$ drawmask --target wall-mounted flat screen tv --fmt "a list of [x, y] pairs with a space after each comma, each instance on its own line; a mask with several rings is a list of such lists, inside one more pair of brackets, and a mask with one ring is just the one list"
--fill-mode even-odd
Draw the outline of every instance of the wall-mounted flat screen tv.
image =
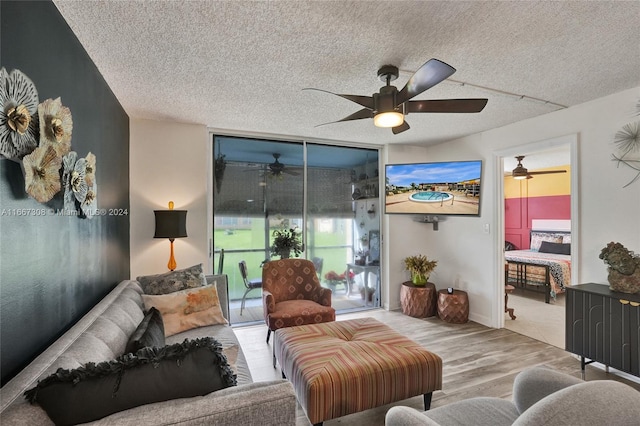
[[480, 216], [482, 163], [481, 159], [476, 161], [461, 161], [397, 164], [385, 164], [385, 213], [390, 214], [445, 215]]

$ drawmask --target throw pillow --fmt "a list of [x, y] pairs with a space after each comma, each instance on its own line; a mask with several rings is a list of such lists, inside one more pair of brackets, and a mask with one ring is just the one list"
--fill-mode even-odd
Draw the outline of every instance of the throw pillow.
[[558, 243], [562, 243], [562, 236], [560, 235], [544, 233], [531, 232], [530, 250], [535, 251], [539, 251], [540, 246], [543, 241]]
[[138, 276], [136, 279], [140, 284], [145, 294], [150, 294], [155, 295], [171, 293], [177, 291], [204, 286], [207, 285], [206, 278], [203, 271], [203, 264], [198, 264], [184, 269], [167, 272], [162, 274], [145, 276]]
[[541, 253], [546, 253], [557, 254], [570, 255], [571, 253], [570, 248], [571, 250], [571, 244], [558, 243], [554, 243], [546, 241], [542, 241], [539, 251]]
[[55, 373], [39, 382], [37, 386], [24, 392], [26, 399], [41, 406], [56, 425], [68, 425], [94, 421], [114, 413], [142, 405], [174, 399], [201, 396], [220, 389], [237, 385], [236, 376], [230, 368], [225, 357], [222, 353], [222, 345], [212, 338], [206, 337], [159, 348], [146, 347], [135, 354], [125, 354], [109, 362], [90, 363], [73, 370], [60, 369]]
[[219, 324], [229, 324], [224, 317], [220, 305], [217, 289], [216, 285], [208, 285], [198, 288], [180, 291], [164, 295], [142, 295], [143, 302], [146, 310], [154, 307], [160, 311], [162, 315], [166, 337], [176, 334], [183, 331], [198, 327]]
[[134, 353], [143, 348], [152, 346], [159, 347], [165, 346], [164, 323], [160, 311], [152, 307], [147, 313], [137, 328], [131, 336], [126, 346], [125, 353]]

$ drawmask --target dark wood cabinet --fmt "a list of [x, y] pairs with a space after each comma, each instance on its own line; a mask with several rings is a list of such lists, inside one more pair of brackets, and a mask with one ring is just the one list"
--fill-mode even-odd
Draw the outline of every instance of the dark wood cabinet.
[[586, 364], [596, 361], [603, 364], [640, 377], [640, 295], [615, 292], [611, 291], [606, 285], [590, 283], [567, 288], [566, 309], [566, 322], [565, 345], [566, 350], [580, 356], [583, 375]]

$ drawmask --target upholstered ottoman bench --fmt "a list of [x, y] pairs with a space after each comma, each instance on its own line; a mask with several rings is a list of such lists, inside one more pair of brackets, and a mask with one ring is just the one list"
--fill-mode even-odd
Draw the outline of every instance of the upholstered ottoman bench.
[[432, 392], [442, 388], [442, 361], [440, 357], [382, 323], [372, 318], [358, 319], [290, 327], [276, 330], [275, 353], [284, 375], [293, 383], [298, 400], [312, 424], [319, 425], [324, 421], [424, 394], [425, 410], [430, 408]]

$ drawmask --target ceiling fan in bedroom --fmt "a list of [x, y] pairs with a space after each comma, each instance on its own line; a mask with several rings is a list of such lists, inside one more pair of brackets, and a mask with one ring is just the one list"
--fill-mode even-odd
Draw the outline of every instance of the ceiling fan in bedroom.
[[534, 176], [531, 175], [555, 174], [558, 173], [566, 173], [566, 170], [559, 170], [537, 171], [529, 172], [527, 168], [522, 165], [522, 161], [526, 156], [517, 156], [515, 157], [518, 162], [517, 166], [512, 171], [511, 175], [513, 178], [518, 180], [523, 179], [530, 179]]
[[471, 99], [412, 100], [411, 99], [438, 84], [455, 73], [456, 69], [445, 63], [436, 59], [430, 59], [419, 68], [411, 77], [403, 88], [399, 91], [389, 83], [396, 80], [399, 74], [398, 67], [391, 65], [385, 65], [378, 70], [378, 78], [386, 83], [379, 92], [369, 96], [339, 94], [320, 89], [308, 88], [302, 90], [314, 90], [332, 94], [344, 98], [360, 105], [364, 108], [340, 120], [320, 125], [363, 119], [372, 118], [375, 126], [392, 128], [393, 134], [398, 134], [409, 129], [409, 125], [404, 118], [408, 113], [474, 113], [482, 111], [488, 100], [483, 98]]

